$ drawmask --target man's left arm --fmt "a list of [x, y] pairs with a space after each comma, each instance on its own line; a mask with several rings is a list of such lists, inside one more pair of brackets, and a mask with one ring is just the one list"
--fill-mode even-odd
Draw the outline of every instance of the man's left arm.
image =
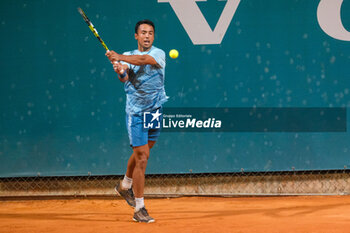
[[159, 64], [153, 56], [149, 55], [125, 55], [119, 54], [113, 51], [110, 51], [106, 53], [106, 55], [111, 62], [118, 61], [123, 61], [128, 63], [131, 64], [139, 66], [144, 65], [152, 65], [162, 67], [163, 65], [164, 64]]

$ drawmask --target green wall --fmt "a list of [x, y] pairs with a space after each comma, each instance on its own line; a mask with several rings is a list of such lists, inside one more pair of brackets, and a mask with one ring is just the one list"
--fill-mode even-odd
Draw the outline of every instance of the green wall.
[[[135, 22], [147, 17], [156, 23], [156, 37], [154, 45], [167, 52], [175, 47], [181, 54], [175, 61], [167, 56], [166, 79], [166, 90], [170, 98], [165, 107], [350, 107], [350, 40], [339, 40], [329, 35], [320, 27], [317, 15], [319, 1], [313, 0], [241, 0], [220, 42], [215, 44], [200, 44], [193, 42], [170, 4], [153, 0], [104, 1], [32, 0], [1, 0], [0, 5], [0, 27], [1, 31], [0, 56], [0, 177], [34, 176], [123, 174], [131, 151], [125, 127], [125, 93], [104, 53], [104, 49], [94, 37], [77, 11], [78, 6], [83, 8], [110, 49], [120, 52], [136, 49], [136, 42], [133, 37]], [[226, 132], [209, 133], [163, 132], [152, 152], [147, 172], [151, 174], [201, 172], [237, 172], [242, 168], [246, 171], [276, 171], [287, 170], [342, 169], [350, 164], [350, 136], [348, 132], [338, 133], [253, 133]], [[234, 0], [225, 1], [209, 0], [196, 3], [210, 27], [214, 29], [226, 4], [234, 4]], [[350, 30], [350, 0], [344, 0], [341, 9], [341, 20], [345, 29]], [[181, 0], [173, 0], [172, 4], [188, 4]]]

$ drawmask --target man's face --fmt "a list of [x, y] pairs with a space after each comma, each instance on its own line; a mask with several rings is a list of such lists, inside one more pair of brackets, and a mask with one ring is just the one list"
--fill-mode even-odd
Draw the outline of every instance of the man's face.
[[153, 43], [154, 39], [154, 30], [152, 26], [147, 24], [141, 24], [138, 29], [138, 31], [135, 35], [135, 38], [138, 42], [138, 49], [141, 51], [146, 51], [150, 49]]

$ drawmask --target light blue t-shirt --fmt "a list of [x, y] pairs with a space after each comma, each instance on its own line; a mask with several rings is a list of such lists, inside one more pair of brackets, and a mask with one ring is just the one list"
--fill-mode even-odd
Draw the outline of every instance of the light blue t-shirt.
[[146, 65], [138, 66], [123, 62], [122, 63], [128, 65], [129, 69], [128, 73], [129, 77], [128, 81], [126, 81], [124, 87], [126, 94], [126, 113], [134, 115], [140, 115], [144, 112], [151, 111], [160, 107], [166, 102], [168, 98], [166, 95], [164, 87], [165, 69], [165, 52], [162, 50], [153, 46], [152, 45], [151, 49], [145, 52], [140, 52], [139, 50], [135, 50], [123, 53], [125, 55], [148, 55], [153, 57], [159, 65]]

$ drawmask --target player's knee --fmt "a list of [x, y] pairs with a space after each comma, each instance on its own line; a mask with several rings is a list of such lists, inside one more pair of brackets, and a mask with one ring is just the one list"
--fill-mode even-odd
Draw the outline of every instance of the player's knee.
[[136, 163], [136, 167], [137, 166], [142, 169], [145, 170], [147, 166], [147, 159], [140, 159], [142, 160], [138, 160]]
[[136, 166], [142, 169], [143, 170], [145, 170], [147, 166], [147, 161], [148, 161], [146, 157], [142, 157], [142, 158], [136, 161]]
[[135, 154], [136, 161], [136, 165], [142, 168], [145, 168], [147, 165], [147, 163], [149, 155], [148, 155], [149, 153], [145, 150], [138, 150], [140, 151], [136, 151]]
[[137, 160], [147, 159], [148, 157], [149, 152], [146, 150], [138, 150], [134, 151], [136, 159]]

